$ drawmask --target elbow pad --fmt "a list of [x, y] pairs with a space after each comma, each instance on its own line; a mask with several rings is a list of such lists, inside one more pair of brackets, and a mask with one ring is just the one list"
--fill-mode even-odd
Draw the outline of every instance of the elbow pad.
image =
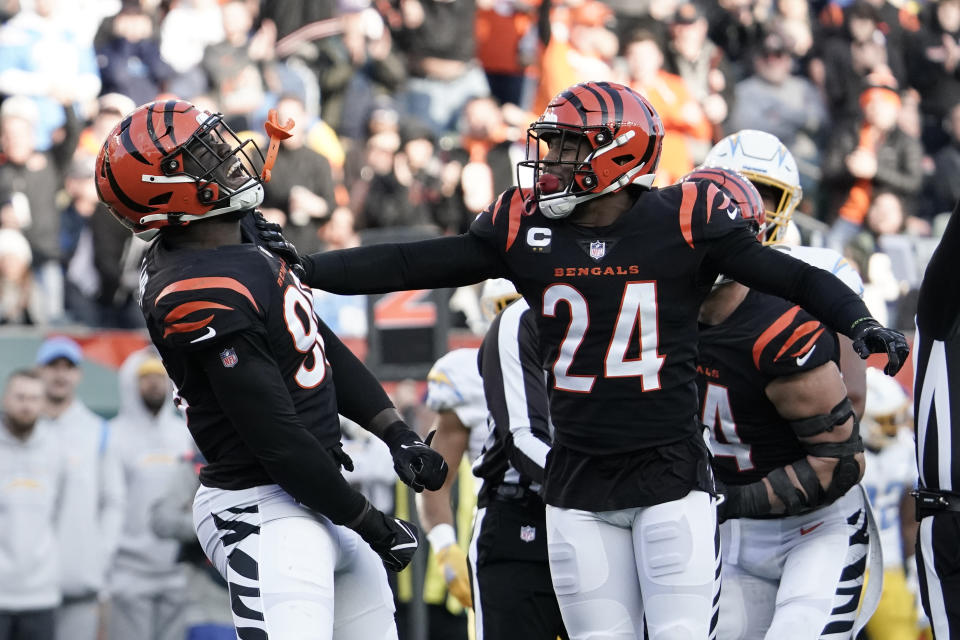
[[855, 419], [854, 408], [848, 396], [841, 401], [828, 413], [798, 420], [789, 421], [790, 426], [798, 437], [807, 438], [826, 432], [830, 432], [836, 427], [845, 423], [852, 415]]
[[826, 489], [821, 486], [814, 471], [806, 459], [801, 460], [792, 464], [796, 474], [808, 495], [809, 507], [814, 508], [831, 504], [852, 488], [859, 482], [861, 470], [859, 465], [853, 455], [838, 458], [830, 483]]

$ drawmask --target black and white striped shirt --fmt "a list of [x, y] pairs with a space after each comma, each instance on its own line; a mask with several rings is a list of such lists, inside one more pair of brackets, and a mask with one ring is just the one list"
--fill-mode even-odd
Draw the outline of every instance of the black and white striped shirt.
[[960, 219], [960, 203], [952, 215], [940, 242], [927, 268], [920, 288], [916, 321], [917, 331], [914, 346], [914, 403], [916, 426], [917, 458], [920, 486], [933, 490], [960, 492]]
[[520, 298], [506, 308], [492, 323], [480, 348], [479, 363], [489, 415], [491, 431], [483, 452], [474, 465], [474, 474], [482, 480], [478, 502], [482, 506], [486, 504], [491, 494], [500, 484], [516, 485], [538, 492], [543, 481], [545, 464], [551, 441], [552, 427], [550, 423], [545, 375], [540, 360], [535, 320], [526, 302]]

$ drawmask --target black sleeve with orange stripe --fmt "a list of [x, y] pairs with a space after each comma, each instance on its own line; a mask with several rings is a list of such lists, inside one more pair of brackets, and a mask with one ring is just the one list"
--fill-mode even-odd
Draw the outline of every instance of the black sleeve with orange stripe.
[[814, 369], [830, 361], [837, 361], [839, 352], [836, 334], [828, 329], [798, 306], [793, 305], [787, 309], [762, 332], [753, 345], [753, 362], [759, 371], [770, 377], [780, 377], [800, 373]]
[[226, 336], [253, 329], [258, 325], [262, 326], [263, 304], [257, 301], [251, 289], [245, 284], [232, 277], [197, 277], [178, 280], [165, 287], [152, 302], [153, 308], [150, 313], [156, 324], [157, 333], [170, 348], [185, 351], [200, 349], [210, 342]]
[[855, 322], [863, 318], [872, 317], [863, 300], [842, 281], [828, 271], [810, 265], [773, 248], [762, 246], [747, 228], [733, 230], [710, 243], [707, 256], [707, 267], [734, 279], [751, 288], [786, 299], [798, 304], [834, 331], [851, 337], [852, 329]]

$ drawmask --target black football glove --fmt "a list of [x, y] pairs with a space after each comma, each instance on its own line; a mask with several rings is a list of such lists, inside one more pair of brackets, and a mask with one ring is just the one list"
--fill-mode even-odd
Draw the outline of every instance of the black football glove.
[[863, 360], [873, 353], [886, 353], [888, 359], [883, 371], [888, 375], [892, 376], [896, 374], [905, 362], [909, 354], [909, 346], [903, 334], [896, 330], [884, 327], [872, 318], [864, 318], [855, 322], [852, 327], [853, 347]]
[[295, 246], [284, 238], [280, 225], [268, 222], [259, 210], [253, 213], [257, 237], [257, 244], [268, 250], [285, 261], [290, 269], [298, 278], [303, 279], [305, 274], [301, 259]]
[[360, 517], [348, 526], [358, 533], [382, 559], [385, 566], [390, 570], [396, 572], [402, 571], [411, 561], [419, 546], [419, 530], [416, 525], [401, 519], [390, 517], [368, 504]]
[[416, 434], [401, 422], [397, 422], [386, 430], [384, 440], [390, 449], [396, 473], [401, 480], [419, 493], [426, 489], [435, 491], [441, 488], [447, 476], [448, 466], [440, 453], [432, 449], [428, 444], [432, 437], [432, 432], [425, 444]]

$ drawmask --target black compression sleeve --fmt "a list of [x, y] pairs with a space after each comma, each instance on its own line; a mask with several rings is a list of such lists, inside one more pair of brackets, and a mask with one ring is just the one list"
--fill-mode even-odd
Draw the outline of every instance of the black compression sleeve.
[[928, 265], [921, 284], [918, 298], [917, 321], [920, 330], [933, 339], [946, 340], [956, 331], [960, 314], [960, 296], [955, 294], [960, 286], [960, 203], [958, 203], [951, 216], [939, 244]]
[[[336, 524], [343, 524], [356, 518], [366, 503], [365, 498], [345, 481], [333, 459], [316, 438], [303, 427], [276, 363], [263, 339], [259, 336], [247, 333], [233, 335], [195, 355], [197, 365], [203, 369], [223, 412], [273, 480], [296, 500], [327, 517]], [[219, 354], [225, 347], [234, 349], [237, 357], [236, 366], [224, 367]]]
[[810, 265], [778, 250], [762, 246], [747, 232], [733, 232], [717, 240], [710, 249], [709, 260], [719, 271], [745, 285], [763, 292], [785, 298], [798, 304], [832, 329], [850, 337], [853, 323], [861, 318], [870, 317], [869, 311], [859, 296], [840, 280], [827, 271]]
[[457, 287], [478, 282], [488, 278], [502, 277], [506, 275], [506, 269], [499, 255], [491, 245], [472, 233], [414, 242], [383, 244], [312, 254], [301, 259], [306, 272], [305, 283], [312, 287], [340, 294], [382, 293], [401, 290]]
[[374, 375], [348, 348], [325, 323], [320, 321], [320, 332], [323, 338], [326, 356], [332, 369], [339, 413], [366, 428], [376, 415], [385, 409], [393, 407], [393, 404]]

